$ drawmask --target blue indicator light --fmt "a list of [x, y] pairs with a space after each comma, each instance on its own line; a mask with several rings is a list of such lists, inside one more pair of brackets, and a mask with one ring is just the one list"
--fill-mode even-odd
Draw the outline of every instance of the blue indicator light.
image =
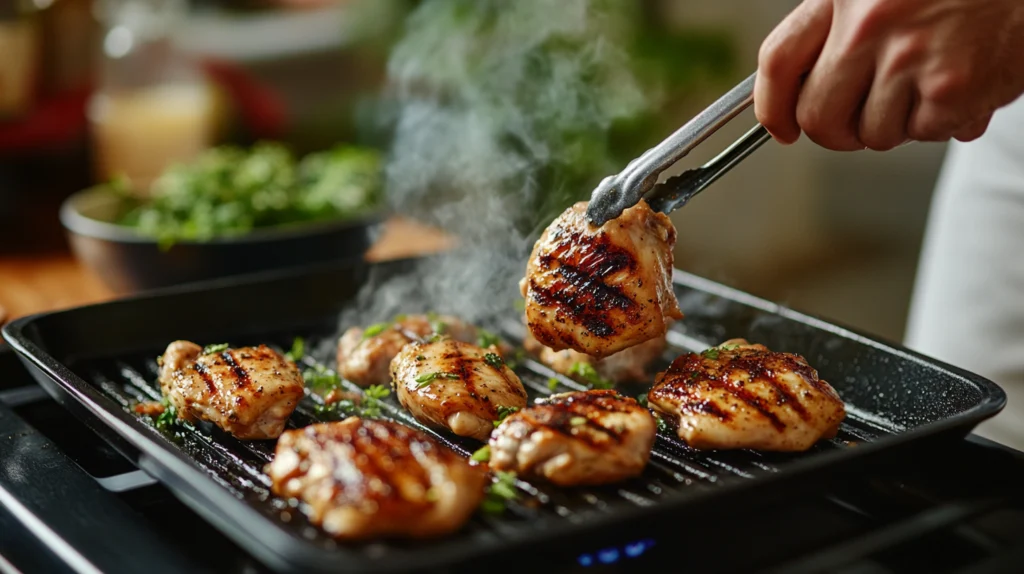
[[[596, 561], [605, 564], [612, 564], [617, 562], [622, 558], [637, 558], [652, 548], [655, 544], [655, 539], [645, 539], [628, 543], [621, 547], [613, 547], [602, 549], [596, 553]], [[595, 554], [580, 554], [577, 558], [578, 564], [583, 567], [589, 567], [595, 565]]]
[[628, 544], [624, 547], [624, 551], [627, 556], [633, 558], [640, 556], [646, 549], [646, 544], [642, 541], [640, 542]]
[[598, 552], [598, 558], [602, 563], [607, 564], [611, 564], [616, 562], [619, 560], [620, 556], [619, 550], [616, 548], [607, 548], [609, 549], [604, 549]]

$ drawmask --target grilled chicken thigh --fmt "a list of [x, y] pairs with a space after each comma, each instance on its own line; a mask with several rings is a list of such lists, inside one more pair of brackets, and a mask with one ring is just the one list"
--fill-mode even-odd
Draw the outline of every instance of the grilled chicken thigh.
[[368, 420], [352, 417], [342, 421], [323, 423], [285, 432], [278, 441], [274, 460], [264, 469], [272, 481], [272, 491], [282, 497], [296, 497], [309, 504], [311, 521], [336, 538], [350, 540], [387, 536], [428, 537], [454, 532], [469, 518], [483, 498], [486, 477], [483, 472], [421, 432], [393, 422]]
[[274, 350], [264, 345], [231, 349], [205, 354], [202, 347], [187, 341], [175, 341], [169, 345], [161, 359], [160, 383], [163, 394], [167, 397], [181, 419], [210, 421], [239, 439], [273, 439], [280, 435], [287, 420], [304, 394], [304, 382], [297, 366]]
[[431, 336], [436, 332], [464, 342], [472, 342], [476, 340], [478, 333], [476, 328], [455, 317], [446, 315], [431, 316], [423, 315], [408, 315], [390, 323], [377, 325], [366, 329], [355, 327], [348, 329], [339, 340], [337, 360], [339, 375], [363, 387], [389, 382], [389, 368], [392, 360], [404, 346], [413, 341]]
[[507, 417], [494, 431], [490, 439], [490, 467], [495, 470], [513, 471], [546, 479], [560, 486], [605, 484], [620, 481], [640, 474], [647, 463], [656, 432], [656, 424], [650, 412], [635, 401], [607, 389], [554, 395]]
[[666, 337], [663, 335], [620, 351], [602, 359], [598, 359], [571, 349], [556, 351], [543, 345], [528, 332], [523, 343], [524, 349], [536, 357], [541, 362], [560, 374], [572, 377], [579, 364], [587, 364], [592, 366], [599, 377], [617, 383], [643, 382], [649, 380], [648, 369], [650, 363], [659, 358], [667, 346]]
[[482, 441], [487, 439], [494, 427], [493, 422], [501, 418], [500, 410], [526, 407], [527, 394], [518, 376], [504, 363], [496, 348], [482, 349], [474, 345], [450, 339], [443, 339], [433, 342], [407, 344], [391, 363], [392, 380], [400, 403], [422, 423], [449, 429], [457, 435], [472, 437]]
[[600, 359], [665, 334], [669, 320], [682, 318], [672, 286], [673, 252], [676, 232], [667, 216], [654, 212], [642, 201], [599, 228], [592, 226], [586, 219], [587, 202], [580, 202], [569, 208], [547, 228], [535, 245], [520, 287], [526, 302], [526, 312], [529, 329], [539, 342], [554, 350], [571, 349]]
[[749, 343], [742, 339], [733, 339], [700, 354], [685, 354], [676, 359], [667, 371], [659, 374], [648, 396], [649, 404], [658, 411], [679, 417], [678, 436], [693, 447], [703, 449], [733, 449], [744, 448], [772, 451], [803, 451], [814, 445], [819, 439], [834, 437], [845, 414], [844, 402], [827, 382], [819, 380], [817, 372], [799, 355], [771, 351], [762, 345]]

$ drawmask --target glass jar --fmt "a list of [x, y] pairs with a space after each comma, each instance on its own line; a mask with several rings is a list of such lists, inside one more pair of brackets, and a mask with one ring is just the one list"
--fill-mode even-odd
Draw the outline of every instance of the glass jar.
[[120, 175], [130, 179], [134, 190], [143, 194], [149, 184], [170, 163], [189, 160], [214, 142], [216, 103], [215, 93], [196, 64], [175, 49], [174, 35], [187, 15], [187, 0], [96, 0], [97, 17], [103, 26], [100, 50], [99, 83], [87, 109], [92, 138], [96, 176], [103, 181]]
[[0, 0], [0, 121], [16, 119], [28, 112], [32, 102], [40, 57], [39, 31], [36, 12], [49, 6], [50, 0]]

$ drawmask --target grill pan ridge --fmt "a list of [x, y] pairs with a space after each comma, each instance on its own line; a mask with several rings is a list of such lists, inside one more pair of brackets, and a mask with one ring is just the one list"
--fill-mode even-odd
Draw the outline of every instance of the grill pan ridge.
[[[671, 430], [660, 432], [647, 469], [640, 478], [607, 487], [561, 489], [539, 482], [516, 481], [521, 494], [500, 517], [478, 514], [459, 532], [446, 538], [417, 542], [380, 541], [362, 544], [336, 543], [307, 521], [299, 503], [272, 496], [262, 468], [273, 456], [274, 441], [241, 442], [204, 423], [162, 432], [130, 408], [135, 401], [160, 399], [155, 358], [171, 340], [186, 338], [202, 343], [227, 342], [237, 346], [264, 342], [286, 349], [294, 336], [304, 336], [311, 351], [302, 361], [332, 367], [338, 314], [353, 303], [360, 288], [373, 277], [413, 276], [435, 257], [378, 264], [350, 264], [268, 274], [256, 279], [227, 281], [161, 291], [124, 300], [20, 319], [4, 326], [3, 333], [44, 389], [204, 517], [272, 568], [283, 571], [392, 571], [445, 568], [474, 559], [585, 541], [592, 545], [621, 539], [621, 532], [644, 534], [711, 508], [717, 513], [750, 499], [794, 491], [808, 477], [845, 468], [864, 459], [942, 437], [960, 437], [1004, 407], [1006, 394], [990, 381], [912, 352], [680, 271], [675, 272], [676, 293], [686, 318], [674, 325], [660, 368], [681, 352], [698, 351], [731, 337], [743, 337], [776, 350], [801, 353], [836, 388], [850, 409], [837, 437], [798, 454], [727, 451], [699, 452], [684, 445]], [[551, 393], [549, 378], [558, 379], [556, 393], [585, 387], [527, 358], [516, 367], [532, 399]], [[390, 397], [384, 401], [383, 416], [425, 431], [466, 456], [481, 444], [421, 426]], [[510, 306], [509, 313], [485, 325], [511, 343], [520, 342], [525, 331]], [[304, 400], [289, 422], [292, 429], [332, 417], [317, 413], [315, 395]], [[651, 384], [620, 386], [621, 393], [635, 396], [646, 392]]]

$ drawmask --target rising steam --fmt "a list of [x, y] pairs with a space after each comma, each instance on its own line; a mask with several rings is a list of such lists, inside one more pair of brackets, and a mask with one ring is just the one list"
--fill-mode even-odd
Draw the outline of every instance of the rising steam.
[[429, 309], [454, 313], [473, 323], [510, 311], [531, 245], [545, 225], [572, 202], [588, 197], [594, 182], [619, 168], [608, 150], [608, 133], [615, 122], [636, 116], [647, 108], [650, 95], [633, 75], [626, 49], [633, 0], [428, 0], [420, 4], [406, 22], [405, 34], [392, 51], [388, 66], [389, 96], [398, 104], [387, 172], [388, 197], [396, 211], [434, 224], [459, 237], [459, 254], [428, 264], [415, 279], [372, 280], [360, 297], [357, 316], [344, 317], [343, 323], [378, 322], [398, 313]]

